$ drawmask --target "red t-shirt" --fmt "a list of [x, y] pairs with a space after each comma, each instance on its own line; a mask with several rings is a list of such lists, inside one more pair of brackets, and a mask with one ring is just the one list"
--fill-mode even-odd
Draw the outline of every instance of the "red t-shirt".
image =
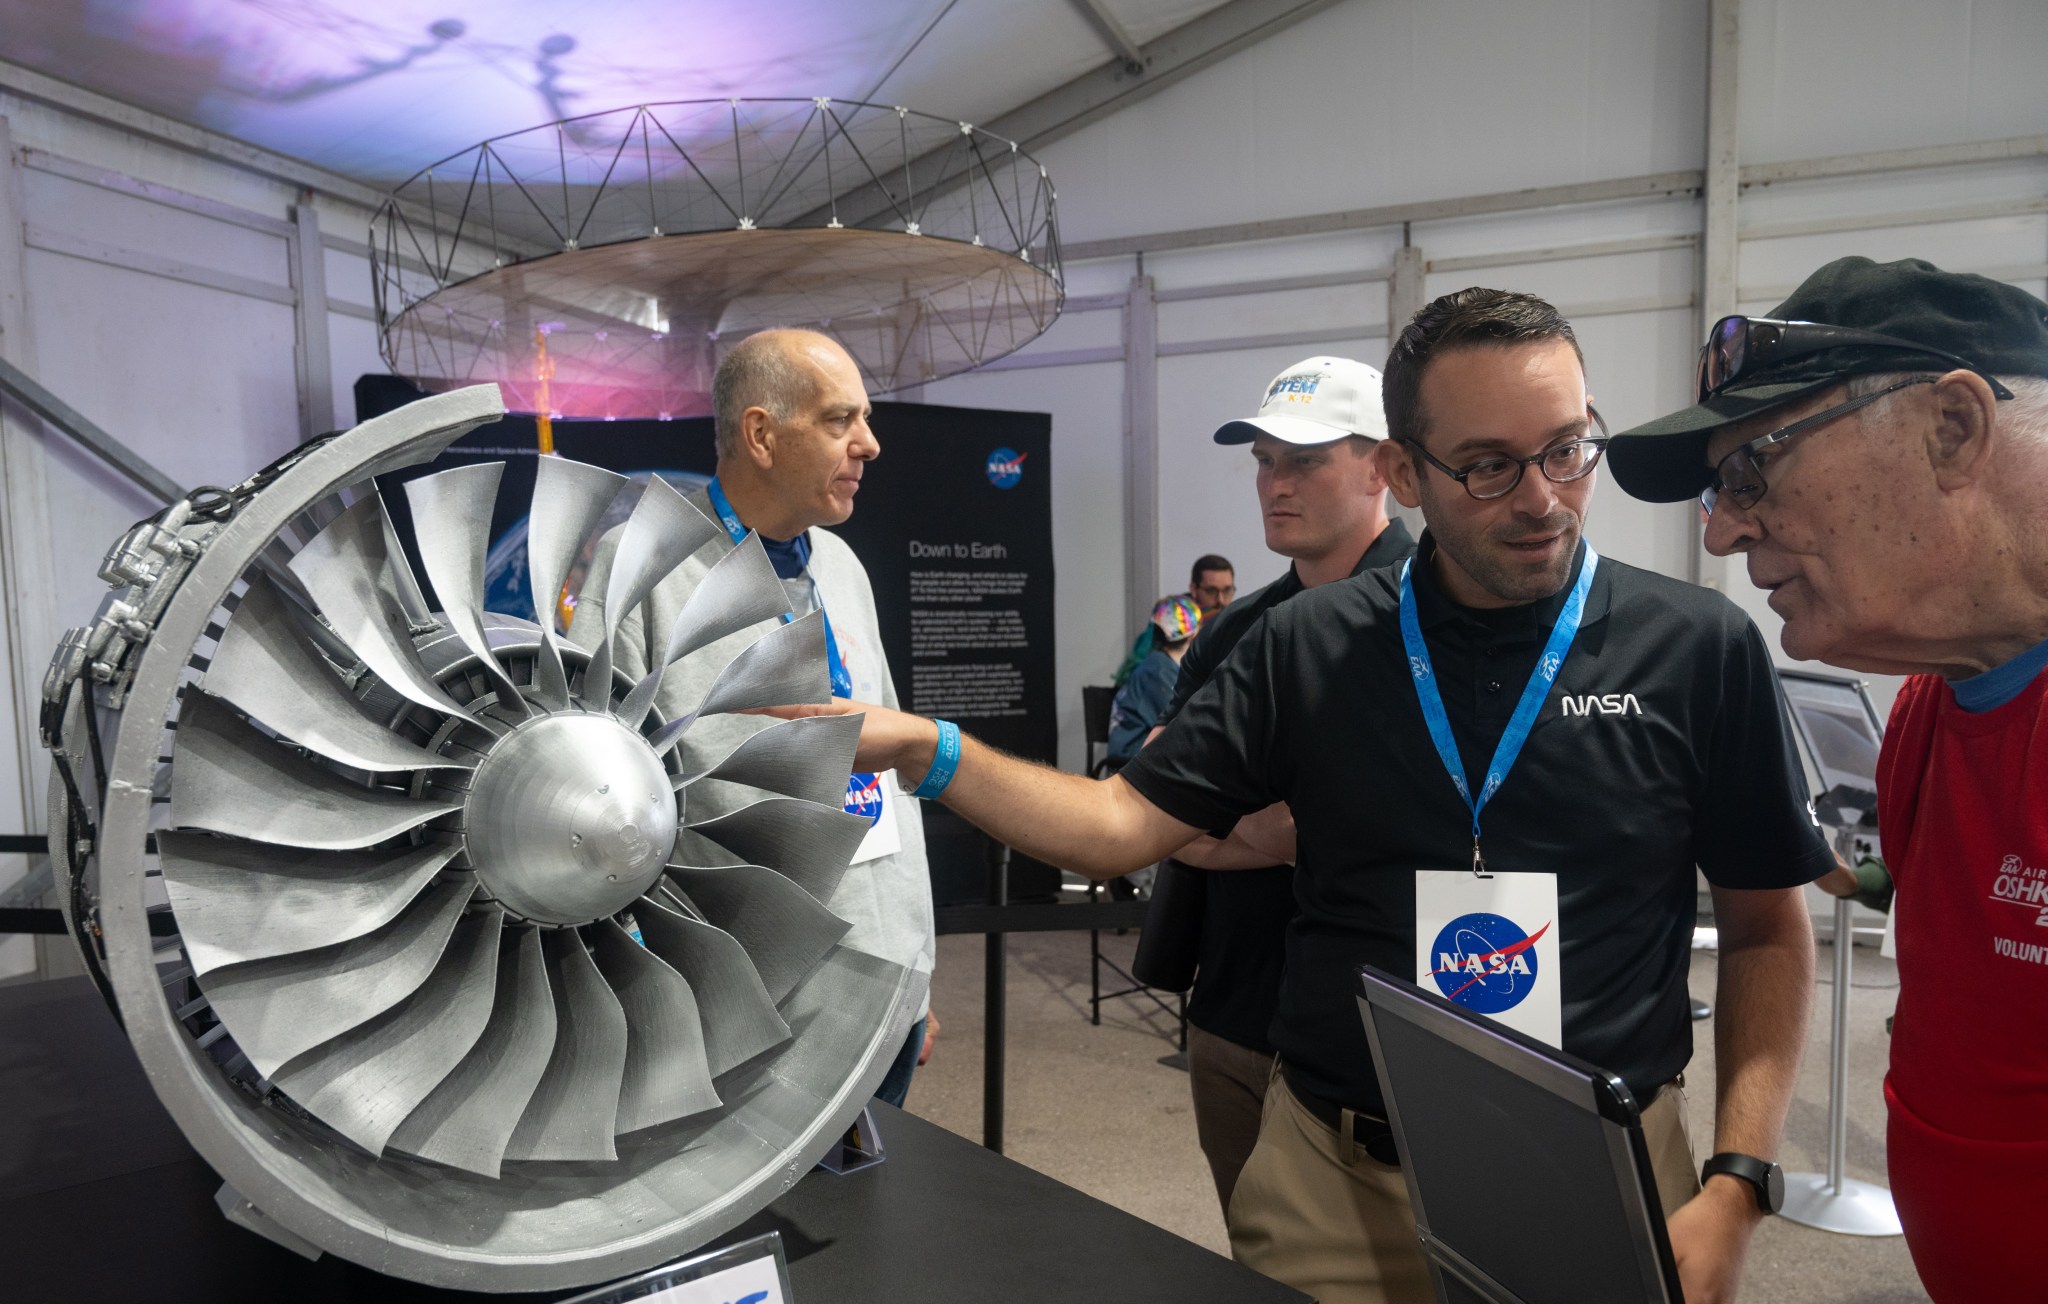
[[1947, 683], [1928, 675], [1910, 679], [1895, 703], [1878, 767], [1881, 839], [1897, 887], [1895, 926], [1900, 986], [1887, 1085], [1889, 1178], [1915, 1263], [1932, 1297], [1943, 1304], [2038, 1297], [2043, 1281], [2038, 1242], [2048, 1218], [2048, 673], [2042, 673], [2013, 699], [1980, 714], [1963, 711]]

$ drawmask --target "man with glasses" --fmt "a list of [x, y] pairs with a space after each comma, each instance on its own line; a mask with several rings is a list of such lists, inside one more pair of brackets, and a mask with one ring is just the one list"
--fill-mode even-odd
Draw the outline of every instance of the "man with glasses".
[[1659, 502], [1699, 496], [1710, 513], [1704, 543], [1716, 555], [1740, 554], [1784, 624], [1787, 653], [1870, 673], [1911, 674], [1894, 706], [1879, 762], [1879, 819], [1885, 859], [1895, 881], [1900, 987], [1886, 1088], [1890, 1184], [1918, 1271], [1937, 1302], [2033, 1297], [2041, 1287], [2033, 1249], [2048, 1195], [2048, 557], [2048, 305], [2015, 287], [1912, 260], [1884, 264], [1848, 257], [1820, 269], [1766, 318], [1724, 318], [1702, 351], [1696, 405], [1616, 439], [1616, 475], [1628, 493]]
[[[1001, 756], [940, 721], [869, 709], [860, 765], [898, 767], [970, 820], [1028, 854], [1105, 878], [1283, 800], [1296, 823], [1297, 903], [1272, 1039], [1280, 1054], [1257, 1145], [1236, 1186], [1228, 1221], [1238, 1259], [1331, 1304], [1432, 1299], [1356, 1000], [1356, 971], [1367, 962], [1401, 973], [1620, 1074], [1640, 1102], [1687, 1299], [1732, 1299], [1789, 1098], [1811, 995], [1812, 935], [1795, 889], [1833, 864], [1807, 813], [1766, 650], [1752, 624], [1721, 596], [1599, 558], [1580, 536], [1605, 438], [1587, 397], [1577, 340], [1555, 309], [1531, 296], [1470, 289], [1430, 303], [1398, 338], [1384, 372], [1388, 440], [1375, 451], [1398, 499], [1421, 509], [1428, 527], [1412, 562], [1320, 585], [1270, 609], [1160, 735], [1116, 777], [1095, 783]], [[1695, 865], [1713, 884], [1722, 937], [1715, 1157], [1702, 1193], [1685, 1137], [1680, 1077], [1692, 1051], [1685, 985], [1695, 913]], [[1499, 1192], [1502, 1218], [1515, 1217], [1514, 1172], [1464, 1175]]]
[[1189, 594], [1196, 600], [1205, 621], [1218, 614], [1235, 600], [1237, 590], [1234, 575], [1234, 569], [1229, 559], [1217, 554], [1205, 554], [1192, 564]]

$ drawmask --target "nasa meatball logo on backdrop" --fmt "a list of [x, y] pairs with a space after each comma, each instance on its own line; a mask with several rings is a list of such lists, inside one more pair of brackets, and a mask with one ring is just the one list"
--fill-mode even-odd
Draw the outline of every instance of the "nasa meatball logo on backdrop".
[[1557, 1047], [1562, 1042], [1556, 875], [1540, 873], [1498, 873], [1486, 879], [1462, 870], [1419, 872], [1416, 877], [1416, 983], [1425, 990], [1435, 992], [1474, 1013], [1484, 1015]]
[[991, 484], [1000, 489], [1011, 489], [1021, 481], [1023, 463], [1027, 455], [1007, 447], [1001, 447], [991, 452], [986, 463], [986, 474]]

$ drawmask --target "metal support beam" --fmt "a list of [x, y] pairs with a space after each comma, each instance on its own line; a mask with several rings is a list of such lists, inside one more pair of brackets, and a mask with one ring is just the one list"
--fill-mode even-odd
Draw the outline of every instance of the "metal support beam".
[[8, 361], [0, 357], [0, 394], [18, 401], [24, 408], [77, 442], [123, 476], [167, 504], [185, 497], [185, 490], [164, 473], [61, 400]]
[[1124, 588], [1129, 627], [1142, 626], [1155, 600], [1158, 574], [1158, 359], [1157, 308], [1150, 276], [1133, 277], [1124, 314]]
[[335, 414], [325, 270], [325, 249], [321, 239], [319, 217], [307, 195], [294, 208], [295, 237], [290, 246], [291, 279], [295, 294], [295, 367], [301, 439], [310, 439], [333, 428]]
[[1697, 194], [1703, 181], [1697, 169], [1632, 177], [1358, 209], [1300, 217], [1256, 221], [1076, 243], [1062, 242], [1062, 257], [1066, 263], [1153, 252], [1399, 226], [1405, 223], [1521, 211], [1547, 207]]
[[1405, 245], [1395, 252], [1392, 273], [1388, 283], [1386, 335], [1390, 349], [1395, 339], [1427, 302], [1425, 280], [1428, 265], [1420, 246]]
[[1141, 76], [1145, 70], [1145, 56], [1122, 24], [1100, 0], [1071, 0], [1074, 5], [1090, 23], [1113, 54], [1122, 61], [1124, 71], [1131, 76]]
[[1827, 178], [1877, 174], [1934, 167], [2048, 157], [2048, 133], [1938, 146], [1896, 149], [1745, 166], [1740, 169], [1740, 184], [1745, 187]]
[[278, 153], [223, 135], [167, 118], [59, 80], [16, 63], [0, 59], [0, 88], [22, 97], [275, 180], [280, 180], [375, 211], [387, 197], [375, 188]]
[[[1336, 3], [1332, 0], [1228, 0], [1218, 7], [1136, 49], [1140, 72], [1132, 74], [1121, 56], [1010, 111], [974, 125], [977, 129], [1014, 142], [1026, 150], [1036, 150], [1153, 94]], [[839, 196], [836, 201], [795, 219], [790, 226], [823, 225], [835, 212], [846, 225], [860, 225], [892, 210], [893, 202], [875, 182], [867, 182]], [[910, 188], [920, 196], [944, 188], [944, 168], [957, 152], [950, 143], [913, 160], [907, 167]]]
[[[40, 676], [56, 640], [50, 577], [53, 571], [42, 441], [23, 410], [0, 398], [0, 666], [0, 727], [6, 728], [10, 781], [0, 793], [0, 816], [10, 833], [40, 830], [44, 825], [43, 780], [48, 757], [35, 742], [40, 700]], [[21, 162], [8, 119], [0, 115], [0, 365], [34, 365], [26, 301], [25, 196], [20, 174]], [[38, 941], [31, 949], [32, 959], [11, 947], [3, 978], [32, 969], [51, 977], [53, 950]], [[0, 861], [0, 883], [13, 877], [18, 868], [33, 867], [33, 859], [13, 854]]]
[[[1708, 326], [1737, 310], [1740, 238], [1737, 209], [1740, 186], [1738, 96], [1740, 0], [1710, 0], [1707, 80], [1706, 155], [1702, 191], [1702, 228], [1698, 280], [1699, 324], [1695, 336], [1704, 339]], [[1701, 524], [1689, 513], [1674, 513], [1686, 532], [1687, 578], [1714, 589], [1726, 589], [1726, 563], [1705, 553]]]

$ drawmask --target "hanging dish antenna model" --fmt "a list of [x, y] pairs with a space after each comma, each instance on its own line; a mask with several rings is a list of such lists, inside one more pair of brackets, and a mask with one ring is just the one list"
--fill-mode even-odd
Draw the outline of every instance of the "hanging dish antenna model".
[[[726, 658], [705, 698], [674, 719], [651, 707], [667, 665], [633, 680], [616, 667], [618, 624], [672, 568], [723, 531], [670, 487], [542, 457], [527, 526], [537, 624], [483, 608], [484, 557], [502, 463], [471, 464], [409, 480], [410, 550], [388, 513], [374, 477], [431, 460], [464, 432], [503, 413], [495, 388], [482, 386], [420, 401], [299, 451], [232, 490], [201, 490], [122, 536], [101, 571], [112, 588], [93, 624], [66, 634], [44, 684], [43, 736], [54, 752], [49, 839], [67, 919], [165, 1106], [234, 1193], [230, 1215], [300, 1247], [433, 1285], [502, 1292], [589, 1285], [670, 1260], [739, 1223], [784, 1190], [842, 1135], [883, 1077], [925, 994], [922, 974], [839, 945], [848, 926], [825, 907], [867, 825], [840, 808], [859, 721], [827, 716], [766, 727], [702, 773], [684, 773], [677, 744], [706, 715], [829, 697], [823, 630], [815, 616], [777, 624], [788, 603], [758, 540], [750, 537], [711, 568], [668, 633], [673, 655]], [[603, 585], [603, 627], [561, 631], [554, 617], [569, 569], [621, 492], [637, 492]], [[690, 789], [704, 779], [747, 785], [760, 799], [719, 819], [692, 819]], [[728, 852], [718, 866], [679, 863], [684, 828]], [[733, 656], [729, 635], [768, 629]]]
[[393, 370], [432, 390], [495, 381], [513, 410], [570, 418], [662, 418], [709, 414], [711, 379], [723, 350], [763, 327], [808, 327], [834, 336], [855, 359], [871, 392], [888, 393], [977, 367], [1018, 349], [1051, 326], [1064, 302], [1053, 188], [1044, 168], [1014, 143], [964, 123], [892, 106], [820, 98], [681, 101], [620, 108], [492, 139], [434, 164], [401, 185], [372, 221], [372, 271], [382, 353]]

